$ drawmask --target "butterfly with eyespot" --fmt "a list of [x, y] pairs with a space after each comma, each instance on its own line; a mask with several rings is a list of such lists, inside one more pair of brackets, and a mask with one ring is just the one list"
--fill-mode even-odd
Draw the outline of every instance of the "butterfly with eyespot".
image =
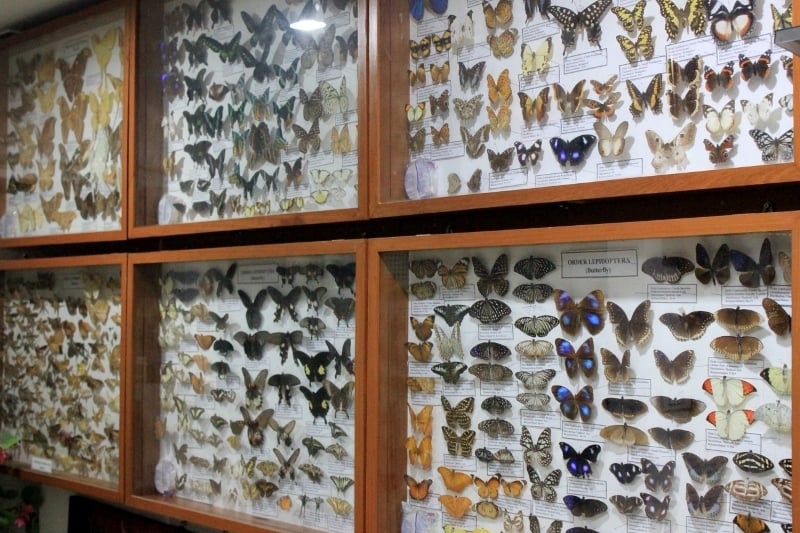
[[707, 7], [709, 16], [711, 34], [719, 44], [733, 40], [737, 35], [743, 39], [751, 30], [755, 19], [754, 11], [755, 0], [737, 0], [730, 10], [728, 6], [717, 0], [710, 0]]
[[604, 296], [602, 291], [598, 289], [590, 292], [579, 302], [575, 302], [565, 290], [556, 289], [554, 293], [554, 301], [557, 309], [561, 314], [560, 319], [562, 328], [568, 335], [577, 335], [582, 325], [593, 335], [595, 335], [604, 329], [605, 315]]
[[640, 495], [645, 507], [645, 514], [650, 520], [661, 521], [665, 519], [669, 510], [669, 505], [672, 498], [668, 495], [662, 500], [661, 500], [655, 496], [645, 492], [641, 492]]
[[730, 156], [730, 152], [734, 147], [734, 135], [730, 135], [723, 139], [721, 143], [716, 144], [706, 138], [703, 141], [705, 148], [709, 153], [709, 161], [713, 164], [721, 164], [726, 163]]
[[543, 39], [535, 50], [527, 43], [522, 44], [520, 56], [522, 64], [521, 71], [523, 76], [531, 75], [535, 72], [541, 74], [545, 72], [549, 67], [552, 54], [552, 37], [548, 36], [547, 38]]
[[637, 63], [639, 60], [639, 56], [646, 61], [652, 59], [655, 49], [652, 36], [652, 26], [648, 25], [641, 30], [635, 41], [634, 41], [623, 35], [617, 35], [616, 39], [622, 51], [629, 63]]
[[555, 341], [556, 351], [560, 357], [564, 358], [564, 364], [567, 375], [571, 378], [576, 376], [580, 368], [586, 377], [591, 378], [597, 373], [597, 363], [594, 348], [594, 342], [591, 336], [579, 346], [577, 351], [568, 340], [557, 338]]
[[617, 16], [618, 20], [623, 26], [626, 31], [631, 32], [635, 31], [637, 28], [641, 31], [644, 27], [644, 12], [646, 5], [646, 0], [638, 0], [631, 11], [630, 10], [620, 6], [613, 6], [610, 11]]
[[429, 95], [430, 111], [431, 115], [436, 114], [438, 110], [443, 114], [447, 112], [449, 108], [449, 90], [445, 90], [437, 97], [433, 95]]
[[765, 162], [771, 162], [779, 159], [784, 160], [790, 160], [793, 156], [793, 129], [789, 129], [778, 137], [773, 137], [769, 134], [759, 129], [751, 129], [748, 133], [753, 139], [757, 147], [762, 151], [761, 159]]
[[645, 135], [648, 146], [653, 154], [653, 159], [650, 163], [657, 172], [663, 170], [670, 165], [683, 167], [687, 161], [686, 151], [693, 144], [697, 129], [695, 123], [691, 122], [686, 124], [670, 142], [665, 142], [658, 133], [653, 130], [646, 130]]
[[549, 6], [547, 10], [562, 27], [561, 36], [562, 43], [564, 47], [564, 55], [569, 47], [575, 46], [578, 28], [581, 27], [586, 30], [587, 41], [591, 44], [595, 44], [600, 47], [599, 41], [601, 36], [602, 30], [600, 24], [600, 20], [605, 12], [612, 4], [611, 0], [596, 0], [585, 8], [577, 13], [563, 6]]
[[633, 463], [612, 463], [609, 468], [609, 470], [620, 483], [624, 484], [628, 484], [634, 481], [639, 474], [641, 474], [641, 470], [639, 466]]
[[565, 387], [560, 385], [555, 385], [551, 387], [551, 392], [559, 405], [560, 410], [566, 418], [573, 420], [580, 415], [581, 419], [585, 422], [593, 415], [593, 389], [590, 385], [586, 385], [575, 394]]
[[523, 92], [517, 92], [519, 100], [523, 118], [526, 123], [533, 120], [540, 122], [544, 119], [547, 114], [549, 102], [549, 97], [550, 87], [547, 86], [540, 90], [535, 99]]
[[646, 458], [641, 458], [642, 470], [645, 476], [644, 482], [647, 489], [654, 492], [660, 489], [662, 492], [670, 492], [672, 485], [672, 479], [674, 476], [676, 464], [674, 460], [668, 462], [660, 469], [651, 461]]

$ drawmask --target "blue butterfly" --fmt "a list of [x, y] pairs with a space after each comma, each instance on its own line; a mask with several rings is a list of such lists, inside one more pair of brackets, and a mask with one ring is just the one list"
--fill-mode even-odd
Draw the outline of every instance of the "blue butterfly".
[[579, 414], [584, 423], [591, 417], [593, 410], [593, 390], [592, 386], [587, 385], [574, 394], [566, 387], [559, 385], [555, 385], [551, 387], [551, 392], [560, 405], [560, 409], [563, 415], [573, 421]]
[[424, 8], [426, 4], [430, 10], [439, 15], [443, 14], [447, 11], [448, 5], [448, 0], [409, 0], [409, 7], [411, 16], [416, 20], [421, 20], [424, 12]]
[[559, 163], [563, 166], [568, 164], [572, 166], [576, 166], [583, 162], [586, 156], [597, 141], [596, 135], [585, 134], [577, 137], [569, 141], [567, 141], [559, 137], [550, 138], [550, 145]]
[[594, 351], [593, 337], [589, 337], [576, 351], [570, 342], [561, 338], [555, 339], [556, 351], [560, 357], [564, 357], [565, 370], [570, 378], [575, 377], [579, 368], [583, 370], [585, 377], [593, 377], [596, 373], [597, 367], [597, 363]]
[[603, 292], [598, 289], [587, 294], [583, 299], [576, 303], [567, 291], [561, 290], [554, 290], [554, 299], [557, 309], [561, 314], [560, 318], [562, 329], [569, 335], [577, 335], [582, 325], [593, 335], [597, 334], [604, 328], [605, 312], [606, 307]]
[[595, 463], [601, 450], [600, 445], [594, 444], [587, 447], [579, 454], [570, 444], [563, 442], [558, 442], [562, 452], [563, 458], [566, 462], [568, 471], [575, 477], [588, 477], [592, 472], [590, 462]]

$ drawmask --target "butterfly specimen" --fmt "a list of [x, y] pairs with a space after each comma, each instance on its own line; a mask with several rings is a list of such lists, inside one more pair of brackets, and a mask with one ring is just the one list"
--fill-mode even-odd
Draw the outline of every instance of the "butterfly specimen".
[[433, 482], [431, 479], [426, 479], [418, 482], [416, 479], [406, 474], [404, 477], [408, 490], [409, 497], [418, 501], [425, 500], [428, 496], [430, 487]]
[[512, 405], [510, 401], [497, 395], [488, 397], [482, 401], [481, 408], [492, 414], [499, 415], [511, 409]]
[[600, 24], [600, 20], [606, 11], [611, 5], [611, 0], [596, 0], [581, 11], [577, 13], [563, 6], [548, 6], [548, 12], [562, 26], [561, 38], [565, 54], [568, 47], [575, 46], [578, 28], [583, 27], [586, 31], [588, 43], [600, 45], [599, 42], [602, 31]]
[[493, 172], [503, 172], [508, 170], [513, 160], [514, 148], [512, 146], [501, 152], [497, 153], [490, 149], [487, 149], [487, 155]]
[[779, 136], [775, 138], [760, 129], [751, 129], [749, 133], [762, 153], [762, 161], [767, 162], [771, 162], [779, 159], [786, 160], [790, 160], [793, 155], [793, 129], [788, 130]]
[[739, 479], [728, 482], [723, 488], [735, 498], [744, 501], [757, 501], [767, 494], [767, 487], [755, 480], [747, 480], [747, 481]]
[[653, 43], [652, 32], [652, 26], [649, 25], [641, 29], [637, 38], [634, 42], [626, 36], [617, 34], [616, 39], [622, 51], [629, 63], [634, 63], [638, 61], [640, 55], [643, 60], [649, 60], [653, 57], [655, 50]]
[[633, 463], [612, 463], [609, 468], [610, 471], [621, 484], [628, 484], [634, 481], [639, 474], [641, 474], [641, 470], [639, 466]]
[[710, 105], [703, 105], [703, 114], [706, 120], [706, 130], [713, 135], [722, 134], [729, 134], [736, 128], [735, 100], [731, 99], [718, 111]]
[[470, 355], [473, 357], [488, 361], [496, 361], [507, 358], [511, 355], [510, 349], [504, 345], [491, 341], [485, 341], [474, 346], [470, 351]]
[[563, 386], [557, 385], [551, 386], [551, 392], [559, 405], [562, 414], [569, 419], [574, 420], [579, 414], [584, 423], [592, 416], [593, 410], [593, 389], [590, 385], [586, 385], [574, 395], [570, 390]]
[[769, 285], [773, 283], [775, 276], [775, 267], [772, 265], [773, 259], [770, 240], [765, 238], [762, 242], [758, 263], [746, 254], [734, 249], [730, 250], [731, 263], [733, 264], [735, 270], [740, 273], [739, 278], [740, 283], [747, 287], [754, 288], [760, 286], [762, 280], [765, 285]]
[[730, 278], [730, 249], [726, 243], [720, 246], [712, 261], [708, 252], [701, 243], [697, 243], [696, 248], [696, 258], [695, 275], [698, 281], [704, 284], [711, 282], [716, 285], [718, 281], [721, 286], [727, 283]]
[[430, 111], [431, 115], [441, 112], [442, 114], [446, 113], [449, 109], [449, 90], [445, 90], [437, 97], [433, 95], [429, 96]]
[[650, 300], [645, 300], [636, 307], [630, 319], [621, 307], [610, 301], [606, 303], [606, 305], [611, 323], [616, 324], [615, 331], [617, 341], [620, 347], [626, 347], [631, 345], [644, 346], [652, 335], [652, 328], [650, 324]]
[[649, 441], [646, 433], [638, 428], [630, 426], [627, 423], [604, 426], [599, 432], [600, 436], [616, 444], [623, 446], [644, 445], [648, 445]]
[[541, 157], [542, 153], [542, 142], [539, 138], [527, 148], [524, 143], [516, 140], [514, 144], [517, 155], [517, 158], [521, 166], [524, 168], [532, 167], [536, 165]]
[[56, 65], [61, 75], [62, 84], [68, 100], [71, 102], [83, 91], [84, 77], [88, 60], [92, 55], [91, 48], [85, 47], [77, 53], [71, 64], [62, 58], [58, 59]]
[[440, 129], [437, 129], [433, 126], [430, 127], [431, 131], [431, 136], [434, 146], [439, 146], [449, 144], [450, 140], [450, 131], [449, 124], [445, 123]]
[[238, 290], [237, 292], [242, 302], [246, 309], [246, 314], [245, 316], [249, 329], [258, 329], [261, 325], [263, 318], [261, 314], [261, 308], [266, 300], [266, 299], [268, 293], [266, 289], [263, 289], [258, 292], [253, 300], [251, 300], [250, 296], [242, 290]]
[[555, 487], [559, 485], [562, 474], [561, 469], [555, 469], [541, 479], [530, 463], [526, 465], [529, 478], [531, 482], [531, 494], [533, 499], [538, 500], [543, 500], [549, 502], [554, 502], [557, 496]]
[[473, 446], [476, 434], [475, 430], [465, 430], [460, 436], [452, 429], [446, 426], [442, 426], [442, 431], [446, 442], [447, 452], [450, 455], [459, 455], [463, 457], [470, 457], [472, 454], [472, 446]]
[[661, 445], [668, 449], [679, 450], [686, 448], [694, 441], [694, 434], [690, 431], [678, 429], [666, 429], [659, 427], [655, 427], [648, 430], [651, 437]]
[[597, 140], [594, 135], [584, 134], [576, 137], [568, 141], [558, 137], [554, 137], [550, 139], [550, 146], [559, 163], [563, 166], [569, 165], [572, 166], [577, 166], [581, 164], [589, 153]]
[[432, 353], [433, 343], [425, 341], [421, 343], [407, 342], [404, 344], [408, 352], [416, 361], [421, 363], [430, 362], [432, 358]]
[[694, 417], [702, 413], [705, 409], [706, 405], [702, 401], [690, 398], [670, 398], [666, 396], [652, 396], [650, 400], [652, 404], [661, 415], [680, 424], [687, 423]]
[[630, 367], [630, 351], [626, 350], [620, 360], [614, 353], [604, 348], [601, 348], [602, 361], [604, 365], [604, 374], [610, 383], [628, 383], [633, 375]]
[[556, 308], [561, 314], [560, 319], [562, 328], [567, 334], [577, 335], [582, 325], [593, 335], [598, 333], [604, 328], [605, 315], [604, 296], [601, 290], [594, 290], [587, 294], [580, 302], [576, 303], [565, 290], [555, 290], [554, 297]]
[[728, 406], [735, 407], [741, 404], [749, 394], [755, 393], [757, 389], [750, 383], [746, 381], [734, 378], [729, 378], [724, 376], [721, 378], [707, 378], [702, 385], [703, 390], [711, 394], [717, 406], [722, 407]]
[[791, 331], [791, 317], [781, 304], [770, 298], [764, 298], [762, 301], [762, 305], [766, 313], [769, 327], [776, 335], [781, 336], [785, 335]]
[[689, 313], [666, 313], [660, 316], [659, 320], [668, 327], [670, 331], [677, 340], [696, 340], [702, 337], [709, 325], [713, 322], [715, 318], [713, 314], [705, 311], [694, 311]]
[[426, 470], [430, 469], [432, 460], [432, 441], [430, 436], [423, 437], [418, 444], [414, 436], [409, 436], [406, 441], [405, 446], [408, 453], [409, 464], [417, 464], [421, 467]]
[[740, 76], [743, 81], [748, 82], [755, 77], [764, 80], [769, 76], [771, 69], [771, 56], [772, 50], [770, 49], [761, 54], [755, 61], [755, 62], [743, 54], [739, 55]]
[[442, 306], [438, 306], [434, 308], [434, 313], [444, 319], [448, 326], [453, 326], [460, 323], [469, 311], [469, 307], [464, 305], [444, 305]]
[[319, 352], [313, 356], [310, 356], [304, 352], [298, 350], [294, 350], [294, 355], [300, 363], [310, 384], [316, 381], [321, 383], [327, 378], [327, 367], [330, 363], [333, 357], [329, 352]]
[[487, 37], [487, 41], [494, 57], [498, 59], [510, 57], [513, 53], [516, 42], [520, 32], [515, 28], [508, 28], [498, 35], [491, 34]]
[[572, 116], [578, 113], [583, 105], [584, 95], [584, 88], [586, 80], [584, 79], [575, 84], [572, 90], [568, 92], [558, 83], [553, 83], [553, 89], [557, 107], [563, 116]]
[[[498, 134], [509, 131], [511, 116], [511, 111], [508, 104], [504, 104], [496, 111], [488, 106], [486, 108], [489, 121], [489, 126], [493, 134], [498, 135]], [[504, 164], [506, 160], [505, 154], [511, 151], [513, 156], [513, 148], [512, 148], [495, 155], [500, 156], [504, 156], [501, 160]], [[490, 163], [494, 162], [497, 160], [495, 156], [490, 156]]]
[[690, 452], [684, 452], [682, 456], [690, 476], [693, 481], [699, 483], [718, 484], [724, 474], [728, 459], [726, 456], [716, 456], [709, 459], [704, 459]]
[[460, 120], [469, 120], [475, 118], [480, 112], [483, 95], [479, 94], [467, 100], [465, 100], [458, 98], [454, 98], [453, 102], [456, 115]]
[[602, 400], [601, 405], [613, 416], [625, 419], [632, 419], [639, 415], [648, 412], [648, 408], [646, 404], [639, 400], [628, 398], [617, 398], [609, 397]]
[[[621, 95], [619, 92], [614, 92], [607, 97], [603, 102], [588, 98], [584, 100], [586, 107], [590, 110], [592, 115], [599, 120], [615, 117], [616, 105]], [[623, 122], [618, 128], [622, 128], [622, 124], [625, 124], [624, 128], [627, 129], [627, 122]]]
[[[430, 69], [431, 80], [434, 84], [443, 83], [447, 82], [449, 80], [450, 68], [450, 64], [448, 60], [441, 65], [431, 64]], [[417, 79], [419, 82], [419, 70], [417, 73]], [[424, 83], [424, 79], [419, 83]]]
[[773, 93], [769, 93], [757, 102], [752, 102], [748, 100], [740, 100], [743, 115], [746, 116], [749, 122], [753, 126], [757, 126], [770, 120], [773, 112]]
[[632, 32], [638, 29], [640, 30], [644, 28], [644, 12], [646, 5], [646, 0], [638, 0], [631, 11], [630, 10], [620, 6], [615, 6], [611, 7], [611, 12], [617, 16], [618, 20], [627, 32]]
[[732, 459], [732, 462], [743, 471], [747, 473], [760, 474], [772, 470], [774, 467], [774, 463], [767, 457], [759, 453], [749, 451], [747, 452], [739, 452], [734, 455]]
[[468, 312], [470, 316], [477, 319], [482, 323], [494, 323], [498, 322], [511, 313], [510, 307], [501, 300], [492, 299], [479, 300], [471, 305]]
[[680, 353], [671, 361], [662, 351], [655, 349], [654, 354], [656, 365], [663, 379], [668, 383], [682, 383], [688, 380], [691, 371], [695, 361], [695, 355], [693, 350], [687, 350]]
[[305, 386], [300, 386], [299, 388], [308, 402], [308, 407], [313, 419], [313, 423], [315, 423], [317, 418], [322, 418], [325, 424], [327, 424], [327, 415], [329, 411], [331, 397], [326, 387], [322, 387], [313, 392]]
[[507, 105], [511, 103], [513, 95], [510, 83], [510, 74], [508, 69], [504, 69], [495, 81], [494, 77], [490, 74], [487, 75], [488, 96], [490, 101], [493, 106]]
[[521, 91], [517, 93], [522, 111], [523, 118], [526, 123], [534, 120], [540, 123], [546, 116], [549, 103], [550, 86], [547, 86], [540, 90], [536, 97], [534, 98]]
[[685, 111], [686, 116], [692, 117], [696, 115], [699, 109], [698, 90], [698, 85], [691, 84], [685, 95], [682, 98], [679, 93], [672, 90], [667, 90], [666, 94], [669, 107], [670, 116], [676, 121], [680, 119]]
[[624, 515], [629, 514], [634, 514], [643, 503], [641, 498], [636, 496], [613, 495], [608, 499], [614, 506], [618, 512]]
[[677, 256], [662, 256], [649, 258], [642, 263], [641, 271], [652, 277], [656, 282], [661, 283], [665, 282], [674, 284], [679, 282], [682, 276], [694, 270], [694, 264], [689, 260], [685, 258]]
[[522, 44], [520, 56], [522, 65], [521, 73], [526, 76], [536, 73], [542, 74], [549, 68], [552, 55], [552, 37], [549, 36], [542, 40], [535, 49], [527, 43]]
[[[779, 400], [777, 401], [764, 404], [758, 407], [753, 414], [754, 419], [763, 422], [772, 429], [778, 432], [787, 433], [791, 432], [792, 419], [791, 408]], [[748, 421], [750, 421], [750, 413], [748, 410]]]
[[583, 516], [590, 518], [607, 511], [607, 506], [603, 501], [572, 495], [567, 495], [562, 498], [564, 503], [573, 516]]
[[[462, 518], [472, 506], [472, 500], [466, 497], [449, 495], [450, 494], [444, 494], [439, 496], [439, 501], [450, 516], [457, 519]], [[418, 2], [422, 0], [414, 0]]]
[[669, 38], [673, 41], [677, 41], [684, 27], [688, 27], [697, 36], [704, 34], [707, 20], [706, 4], [701, 0], [686, 0], [686, 4], [682, 9], [676, 6], [676, 4], [670, 0], [657, 0], [658, 2], [661, 14], [664, 18], [665, 24], [665, 30]]
[[756, 417], [756, 412], [749, 410], [728, 410], [726, 411], [713, 411], [707, 415], [706, 420], [716, 427], [718, 433], [721, 438], [735, 441], [739, 441], [744, 437], [747, 427], [755, 421]]
[[631, 99], [629, 110], [634, 118], [638, 118], [642, 116], [646, 108], [650, 108], [654, 114], [660, 114], [662, 110], [662, 105], [661, 94], [663, 87], [663, 75], [659, 73], [651, 79], [644, 93], [630, 80], [626, 80], [626, 84], [629, 95]]
[[737, 35], [743, 39], [751, 30], [754, 20], [754, 0], [737, 1], [730, 10], [728, 6], [717, 0], [711, 0], [708, 4], [708, 10], [711, 33], [718, 42], [727, 42], [733, 40]]

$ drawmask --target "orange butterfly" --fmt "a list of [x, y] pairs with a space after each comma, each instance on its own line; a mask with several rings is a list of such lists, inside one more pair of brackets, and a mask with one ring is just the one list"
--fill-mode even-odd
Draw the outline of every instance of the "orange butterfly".
[[456, 492], [461, 492], [473, 483], [473, 475], [457, 471], [441, 465], [437, 470], [441, 476], [447, 489]]
[[426, 470], [431, 469], [432, 459], [432, 436], [427, 436], [422, 438], [418, 444], [413, 436], [409, 436], [406, 441], [406, 450], [408, 451], [409, 463], [413, 464], [417, 464], [422, 468]]
[[69, 136], [69, 132], [72, 131], [77, 142], [81, 142], [83, 139], [84, 121], [88, 107], [88, 98], [85, 94], [81, 93], [76, 95], [72, 108], [63, 96], [57, 99], [61, 118], [61, 124], [62, 142], [66, 144]]
[[52, 220], [56, 222], [62, 230], [66, 231], [70, 228], [72, 223], [77, 216], [77, 213], [74, 211], [67, 211], [63, 212], [56, 212], [51, 215]]
[[520, 497], [523, 491], [527, 484], [527, 480], [522, 480], [506, 481], [505, 479], [501, 479], [501, 485], [503, 489], [504, 495], [514, 497]]
[[433, 409], [433, 405], [426, 405], [415, 414], [410, 404], [408, 406], [408, 410], [412, 428], [416, 431], [427, 437], [432, 436]]
[[510, 82], [510, 76], [509, 69], [504, 69], [499, 76], [496, 82], [491, 74], [487, 74], [488, 94], [490, 102], [495, 106], [503, 104], [507, 105], [511, 103], [512, 99], [512, 94]]
[[214, 336], [210, 335], [195, 334], [194, 336], [199, 347], [204, 350], [208, 350], [213, 344], [216, 339]]
[[495, 499], [499, 496], [500, 482], [500, 477], [498, 473], [485, 481], [477, 477], [474, 478], [474, 483], [477, 488], [479, 497], [483, 499]]
[[429, 489], [433, 481], [430, 479], [426, 479], [418, 482], [412, 477], [408, 475], [403, 475], [408, 488], [410, 497], [415, 500], [423, 500], [427, 498], [429, 494]]
[[462, 518], [471, 507], [473, 502], [469, 499], [470, 498], [450, 495], [440, 495], [439, 500], [445, 508], [450, 516], [457, 519]]
[[83, 76], [85, 72], [88, 59], [92, 55], [92, 51], [88, 47], [84, 47], [77, 55], [71, 64], [62, 58], [58, 60], [57, 65], [60, 72], [63, 86], [66, 94], [69, 101], [73, 101], [78, 94], [82, 91], [84, 82]]

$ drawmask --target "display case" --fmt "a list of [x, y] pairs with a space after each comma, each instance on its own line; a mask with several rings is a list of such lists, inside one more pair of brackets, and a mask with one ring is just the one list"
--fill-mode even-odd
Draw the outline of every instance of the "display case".
[[126, 232], [127, 134], [128, 58], [130, 30], [129, 2], [121, 0], [100, 5], [70, 17], [63, 18], [6, 40], [0, 52], [0, 166], [0, 246], [11, 246], [124, 239]]
[[123, 381], [125, 377], [124, 366], [122, 288], [126, 286], [125, 254], [112, 254], [99, 257], [79, 257], [10, 261], [0, 264], [2, 280], [2, 357], [0, 365], [0, 432], [21, 439], [11, 451], [11, 459], [4, 466], [26, 478], [108, 500], [122, 502], [122, 483], [125, 473], [121, 463], [125, 432]]
[[414, 531], [528, 531], [572, 531], [747, 531], [792, 530], [792, 458], [798, 442], [792, 432], [792, 340], [791, 311], [797, 274], [790, 266], [798, 245], [797, 215], [784, 213], [371, 240], [369, 310], [381, 322], [369, 332], [368, 349], [379, 365], [370, 366], [369, 404], [380, 406], [370, 422], [367, 454], [385, 457], [366, 482], [383, 489], [369, 496], [367, 529]]
[[797, 179], [793, 140], [793, 55], [773, 43], [773, 31], [791, 25], [791, 5], [745, 2], [732, 6], [722, 1], [558, 1], [419, 1], [382, 3], [371, 31], [370, 72], [378, 88], [370, 110], [374, 125], [370, 174], [378, 181], [371, 189], [371, 216], [385, 216], [704, 189], [790, 181]]
[[[136, 99], [137, 117], [136, 176], [132, 198], [131, 236], [147, 236], [327, 222], [366, 217], [367, 189], [359, 154], [365, 154], [368, 135], [362, 98], [366, 95], [365, 30], [366, 1], [314, 2], [235, 0], [215, 3], [147, 0], [139, 2]], [[290, 28], [291, 23], [310, 17], [326, 22], [324, 29], [307, 31]]]
[[127, 505], [220, 529], [242, 531], [363, 531], [365, 388], [355, 377], [366, 375], [367, 363], [362, 341], [365, 312], [365, 243], [361, 240], [141, 254], [131, 256], [131, 350], [131, 433]]

